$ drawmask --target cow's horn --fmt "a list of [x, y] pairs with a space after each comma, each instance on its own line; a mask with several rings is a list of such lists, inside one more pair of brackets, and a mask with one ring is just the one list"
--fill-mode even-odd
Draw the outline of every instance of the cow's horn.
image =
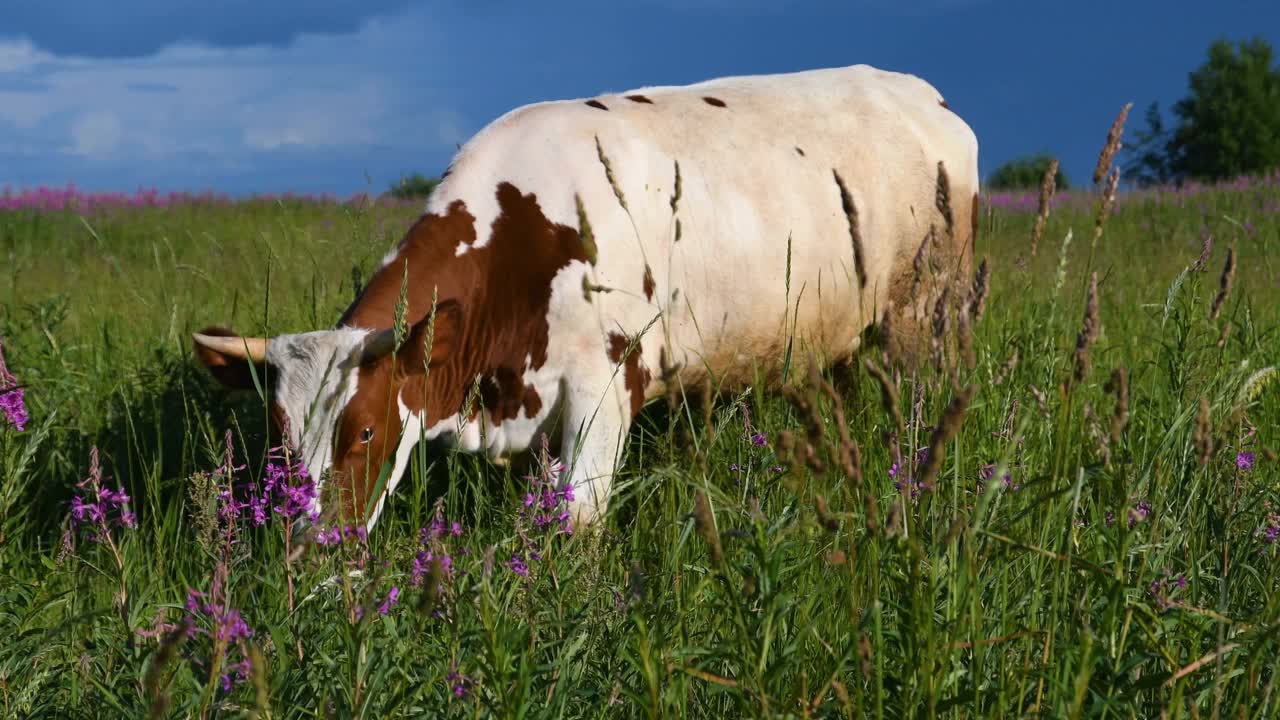
[[267, 349], [267, 340], [263, 338], [206, 335], [199, 333], [193, 333], [193, 340], [204, 348], [238, 359], [246, 359], [256, 363], [265, 362]]
[[372, 363], [390, 354], [395, 348], [395, 333], [393, 328], [380, 331], [373, 332], [366, 336], [360, 348], [361, 356], [361, 364]]

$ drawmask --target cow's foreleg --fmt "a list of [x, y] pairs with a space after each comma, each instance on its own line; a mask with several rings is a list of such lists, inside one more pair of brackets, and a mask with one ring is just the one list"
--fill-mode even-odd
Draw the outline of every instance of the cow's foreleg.
[[614, 375], [611, 368], [602, 365], [587, 378], [575, 378], [566, 381], [567, 402], [560, 459], [569, 467], [569, 480], [574, 492], [574, 499], [570, 505], [570, 512], [575, 526], [590, 524], [603, 517], [608, 505], [613, 475], [620, 457], [629, 422], [622, 395], [619, 390], [623, 378]]

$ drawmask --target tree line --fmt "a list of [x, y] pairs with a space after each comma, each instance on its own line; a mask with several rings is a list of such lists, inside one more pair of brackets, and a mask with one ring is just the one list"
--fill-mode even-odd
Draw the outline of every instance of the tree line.
[[[1189, 180], [1209, 182], [1265, 173], [1280, 167], [1280, 71], [1272, 46], [1261, 37], [1236, 43], [1221, 38], [1210, 45], [1205, 62], [1189, 75], [1188, 94], [1173, 105], [1171, 124], [1157, 101], [1149, 104], [1145, 112], [1145, 127], [1134, 130], [1123, 151], [1122, 179], [1140, 187], [1181, 184]], [[1037, 188], [1052, 157], [1046, 153], [1018, 158], [999, 167], [988, 177], [988, 188], [998, 190]], [[1067, 187], [1068, 179], [1059, 170], [1057, 187]]]

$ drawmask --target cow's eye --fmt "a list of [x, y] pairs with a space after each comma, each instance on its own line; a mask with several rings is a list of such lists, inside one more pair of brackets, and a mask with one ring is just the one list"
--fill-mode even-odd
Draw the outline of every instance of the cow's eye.
[[374, 435], [374, 427], [367, 427], [362, 430], [360, 437], [360, 442], [365, 444], [369, 443], [372, 439]]

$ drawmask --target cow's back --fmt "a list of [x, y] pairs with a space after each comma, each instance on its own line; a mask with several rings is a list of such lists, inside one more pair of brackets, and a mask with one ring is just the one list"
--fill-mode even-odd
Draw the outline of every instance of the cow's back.
[[567, 366], [584, 347], [583, 332], [598, 335], [607, 350], [611, 333], [631, 338], [648, 328], [638, 342], [649, 377], [657, 379], [661, 355], [693, 380], [707, 369], [730, 379], [748, 379], [752, 370], [778, 368], [789, 339], [832, 360], [849, 354], [892, 296], [901, 305], [904, 273], [931, 224], [944, 233], [944, 221], [935, 206], [939, 162], [949, 176], [953, 217], [951, 247], [960, 258], [972, 239], [977, 187], [977, 144], [972, 132], [928, 83], [911, 76], [856, 66], [783, 75], [727, 78], [689, 86], [646, 88], [588, 99], [543, 103], [515, 110], [480, 132], [459, 154], [428, 208], [438, 213], [460, 198], [476, 218], [478, 245], [499, 211], [493, 189], [503, 181], [535, 196], [548, 220], [580, 229], [589, 223], [594, 264], [572, 263], [557, 288], [549, 321], [552, 348], [567, 348], [559, 362]]

